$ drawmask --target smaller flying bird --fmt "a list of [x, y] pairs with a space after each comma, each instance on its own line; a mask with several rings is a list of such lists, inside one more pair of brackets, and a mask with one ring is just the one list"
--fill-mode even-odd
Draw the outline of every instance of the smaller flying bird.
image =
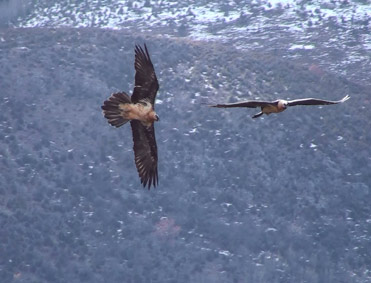
[[303, 105], [326, 105], [342, 103], [349, 99], [351, 96], [347, 95], [340, 100], [336, 101], [332, 101], [312, 98], [308, 98], [292, 100], [287, 101], [281, 99], [273, 101], [268, 101], [252, 100], [241, 102], [234, 103], [224, 104], [211, 105], [211, 107], [223, 108], [244, 107], [251, 108], [255, 108], [260, 107], [262, 111], [256, 114], [251, 118], [257, 118], [264, 114], [268, 115], [272, 113], [279, 113], [285, 110], [290, 106]]
[[104, 116], [112, 126], [119, 127], [130, 121], [133, 136], [134, 148], [135, 162], [139, 176], [144, 187], [148, 186], [149, 190], [152, 184], [155, 188], [158, 183], [158, 158], [156, 141], [155, 137], [154, 122], [160, 120], [154, 109], [155, 99], [159, 86], [155, 71], [146, 46], [144, 43], [144, 49], [138, 45], [135, 46], [135, 59], [134, 66], [136, 71], [135, 78], [135, 84], [133, 93], [131, 97], [124, 92], [113, 93], [108, 99], [104, 101], [102, 108]]

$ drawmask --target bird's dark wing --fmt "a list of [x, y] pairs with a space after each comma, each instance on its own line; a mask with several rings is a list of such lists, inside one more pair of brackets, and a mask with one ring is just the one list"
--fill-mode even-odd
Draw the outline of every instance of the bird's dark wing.
[[278, 101], [266, 101], [250, 100], [252, 101], [238, 102], [237, 103], [221, 104], [211, 105], [211, 107], [223, 108], [242, 107], [252, 108], [263, 107], [270, 105], [277, 105]]
[[140, 45], [135, 45], [135, 61], [134, 66], [136, 71], [135, 78], [135, 84], [133, 94], [131, 98], [132, 102], [136, 103], [140, 100], [144, 99], [148, 99], [150, 103], [154, 106], [156, 94], [159, 88], [158, 80], [157, 79], [154, 68], [149, 55], [148, 50], [144, 43], [145, 52]]
[[333, 104], [342, 103], [349, 99], [350, 97], [351, 96], [347, 95], [345, 97], [338, 101], [332, 101], [319, 99], [311, 98], [300, 99], [288, 101], [288, 106], [305, 105], [326, 105]]
[[136, 120], [131, 120], [131, 126], [133, 135], [134, 147], [135, 163], [142, 183], [145, 188], [148, 184], [148, 188], [149, 190], [152, 184], [155, 188], [158, 183], [158, 176], [157, 161], [158, 161], [156, 140], [155, 137], [155, 133], [153, 124], [148, 128], [143, 125], [140, 121]]

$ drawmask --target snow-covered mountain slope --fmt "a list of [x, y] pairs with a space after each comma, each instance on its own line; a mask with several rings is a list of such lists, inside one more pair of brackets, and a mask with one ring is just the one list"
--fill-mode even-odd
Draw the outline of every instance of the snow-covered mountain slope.
[[139, 32], [149, 32], [165, 36], [176, 37], [180, 36], [201, 40], [218, 40], [245, 49], [255, 49], [278, 53], [284, 57], [295, 58], [311, 57], [315, 66], [336, 72], [348, 78], [369, 85], [368, 75], [371, 71], [370, 63], [371, 49], [370, 23], [371, 9], [371, 2], [367, 0], [362, 1], [348, 0], [341, 1], [319, 0], [308, 1], [304, 0], [274, 0], [232, 1], [155, 1], [146, 0], [134, 1], [129, 0], [73, 1], [64, 0], [62, 1], [40, 1], [31, 8], [29, 14], [25, 17], [18, 18], [13, 24], [18, 27], [96, 27], [118, 29], [127, 29]]

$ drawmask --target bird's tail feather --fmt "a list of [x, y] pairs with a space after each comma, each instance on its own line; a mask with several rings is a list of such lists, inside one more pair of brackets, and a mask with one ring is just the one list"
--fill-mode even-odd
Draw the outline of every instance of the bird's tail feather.
[[123, 125], [129, 121], [129, 119], [125, 119], [125, 111], [123, 107], [122, 106], [126, 104], [131, 104], [131, 100], [129, 96], [127, 94], [123, 92], [118, 92], [120, 93], [115, 93], [111, 95], [108, 99], [104, 101], [104, 105], [101, 107], [103, 111], [104, 117], [108, 119], [108, 121], [112, 126], [119, 127]]

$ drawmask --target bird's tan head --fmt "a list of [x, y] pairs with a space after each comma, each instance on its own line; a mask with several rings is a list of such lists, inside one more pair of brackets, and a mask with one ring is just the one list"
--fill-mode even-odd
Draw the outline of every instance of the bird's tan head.
[[155, 111], [151, 111], [149, 114], [150, 120], [154, 121], [152, 122], [156, 121], [159, 121], [160, 119], [156, 112]]
[[283, 111], [284, 110], [288, 107], [288, 102], [285, 100], [279, 100], [278, 104], [278, 108]]

